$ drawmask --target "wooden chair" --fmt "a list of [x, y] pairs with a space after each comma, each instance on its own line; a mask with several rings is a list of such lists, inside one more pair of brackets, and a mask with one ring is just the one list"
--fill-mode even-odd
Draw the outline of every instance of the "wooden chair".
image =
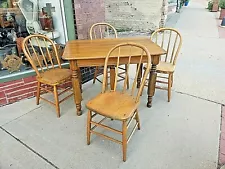
[[[152, 41], [156, 43], [160, 46], [165, 50], [168, 52], [165, 56], [161, 56], [161, 60], [158, 65], [157, 68], [156, 72], [158, 73], [156, 82], [158, 83], [165, 84], [168, 86], [164, 87], [156, 85], [156, 88], [169, 91], [168, 92], [168, 102], [170, 102], [171, 98], [171, 90], [173, 83], [173, 76], [178, 55], [182, 45], [182, 38], [180, 34], [177, 30], [170, 28], [161, 28], [157, 30], [151, 35], [151, 37]], [[148, 80], [147, 78], [145, 86], [148, 86]]]
[[[94, 98], [87, 103], [86, 106], [88, 108], [87, 123], [87, 144], [90, 145], [90, 139], [91, 133], [101, 136], [117, 143], [122, 144], [123, 156], [124, 163], [126, 160], [127, 144], [137, 127], [140, 131], [140, 122], [138, 112], [138, 107], [140, 103], [139, 97], [140, 99], [141, 92], [144, 86], [144, 82], [147, 78], [148, 72], [150, 69], [151, 58], [148, 50], [143, 46], [137, 44], [131, 43], [126, 43], [124, 44], [120, 44], [111, 49], [106, 58], [105, 62], [103, 79], [102, 92]], [[129, 51], [131, 55], [132, 51], [138, 54], [135, 56], [139, 56], [139, 62], [133, 83], [130, 90], [127, 90], [127, 81], [129, 69], [133, 59], [137, 59], [128, 54], [129, 58], [124, 59], [123, 51]], [[107, 72], [107, 66], [115, 64], [115, 73], [114, 86], [112, 90], [107, 90], [106, 86]], [[100, 127], [122, 135], [122, 141], [113, 138], [95, 131], [95, 127]], [[127, 64], [127, 70], [124, 83], [121, 86], [117, 85], [117, 81], [119, 73], [119, 64]], [[101, 123], [107, 119], [118, 120], [122, 122], [122, 131], [113, 128]], [[147, 60], [146, 70], [143, 77], [143, 81], [141, 83], [140, 88], [136, 88], [137, 84], [138, 75], [141, 68], [141, 63], [143, 63], [143, 59]], [[134, 119], [136, 121], [129, 137], [127, 137], [127, 131], [129, 127]], [[100, 115], [104, 117], [103, 119], [97, 122], [92, 120], [96, 115]], [[117, 58], [113, 61], [109, 59], [112, 57]]]
[[[43, 35], [39, 35], [35, 34], [36, 35], [31, 35], [25, 38], [22, 44], [22, 48], [25, 55], [30, 63], [32, 67], [35, 71], [37, 76], [36, 75], [37, 83], [37, 89], [36, 102], [37, 106], [39, 104], [39, 100], [41, 99], [48, 102], [56, 107], [57, 115], [59, 118], [60, 116], [60, 109], [59, 104], [61, 103], [70, 97], [73, 96], [73, 93], [69, 95], [60, 101], [58, 97], [64, 93], [68, 91], [71, 91], [71, 87], [65, 89], [61, 86], [65, 83], [71, 81], [71, 79], [72, 73], [70, 69], [66, 69], [62, 68], [61, 63], [61, 61], [58, 55], [58, 52], [55, 45], [53, 41]], [[41, 91], [52, 93], [54, 94], [55, 102], [52, 102], [40, 96]], [[57, 89], [63, 89], [59, 94]]]
[[[117, 38], [117, 32], [115, 28], [111, 25], [107, 23], [96, 23], [92, 25], [90, 29], [90, 39], [96, 39], [113, 38]], [[120, 66], [119, 69], [122, 70], [119, 74], [119, 78], [121, 78], [117, 80], [120, 81], [125, 80], [125, 77], [122, 75], [126, 73], [127, 68], [126, 64], [125, 67]], [[93, 81], [94, 84], [96, 80], [101, 83], [103, 82], [96, 77], [103, 71], [100, 67], [96, 67]], [[127, 87], [129, 88], [129, 78], [127, 79], [128, 83]]]

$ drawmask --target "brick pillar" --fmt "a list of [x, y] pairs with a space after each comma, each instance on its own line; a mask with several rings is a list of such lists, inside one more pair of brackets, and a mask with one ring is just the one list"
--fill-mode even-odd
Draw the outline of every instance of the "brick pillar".
[[168, 0], [163, 0], [161, 11], [161, 19], [159, 24], [159, 28], [163, 28], [165, 25], [167, 17], [168, 9]]
[[92, 24], [96, 23], [97, 22], [104, 22], [105, 20], [105, 7], [104, 0], [73, 0], [74, 2], [75, 13], [76, 25], [77, 29], [78, 39], [88, 39], [89, 37], [89, 30]]
[[219, 11], [219, 0], [213, 0], [213, 5], [212, 12], [216, 12]]

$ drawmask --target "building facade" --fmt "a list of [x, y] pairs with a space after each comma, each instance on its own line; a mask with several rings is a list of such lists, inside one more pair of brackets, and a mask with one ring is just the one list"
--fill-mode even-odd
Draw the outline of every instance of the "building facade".
[[106, 16], [105, 20], [113, 25], [118, 29], [124, 31], [129, 30], [146, 32], [154, 30], [160, 26], [164, 22], [168, 4], [167, 0], [125, 0], [127, 1], [121, 0], [105, 0], [105, 16]]
[[[167, 5], [167, 0], [129, 0], [125, 1], [121, 0], [2, 0], [0, 3], [0, 15], [5, 18], [0, 18], [0, 32], [8, 31], [10, 36], [17, 36], [13, 38], [9, 37], [0, 37], [0, 40], [7, 44], [0, 43], [0, 70], [0, 106], [12, 103], [21, 100], [25, 98], [34, 97], [36, 93], [36, 82], [35, 73], [30, 66], [26, 66], [26, 64], [21, 65], [18, 71], [10, 72], [1, 64], [5, 59], [7, 55], [15, 55], [22, 58], [23, 56], [21, 46], [17, 44], [30, 34], [26, 26], [26, 22], [34, 19], [41, 24], [41, 16], [43, 15], [43, 11], [49, 14], [53, 21], [53, 28], [59, 35], [52, 40], [60, 44], [65, 45], [68, 40], [79, 39], [89, 39], [89, 30], [92, 24], [99, 22], [109, 22], [119, 31], [127, 31], [131, 30], [148, 32], [164, 25], [166, 17]], [[91, 67], [84, 68], [81, 68], [83, 84], [84, 83], [92, 79], [94, 74], [95, 68]], [[7, 48], [8, 44], [14, 44], [12, 50]], [[65, 62], [64, 66], [69, 67], [69, 64]], [[18, 2], [22, 2], [20, 7]], [[13, 29], [16, 33], [11, 33]], [[22, 8], [26, 8], [24, 12]], [[35, 16], [35, 18], [31, 18], [31, 16]]]

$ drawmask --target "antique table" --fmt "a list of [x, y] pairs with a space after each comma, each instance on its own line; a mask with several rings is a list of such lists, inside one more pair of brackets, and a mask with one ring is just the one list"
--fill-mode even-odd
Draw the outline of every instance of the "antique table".
[[[152, 106], [152, 100], [155, 92], [156, 76], [157, 76], [156, 71], [156, 67], [159, 62], [161, 55], [166, 54], [166, 51], [161, 48], [156, 44], [151, 41], [150, 38], [120, 38], [116, 39], [109, 39], [87, 40], [72, 40], [67, 42], [62, 58], [70, 62], [70, 68], [72, 71], [72, 82], [74, 93], [74, 99], [76, 106], [77, 111], [77, 115], [81, 115], [81, 102], [82, 98], [81, 91], [80, 73], [79, 70], [80, 67], [99, 66], [104, 66], [105, 58], [111, 48], [115, 46], [120, 43], [131, 42], [138, 43], [143, 45], [150, 51], [151, 57], [152, 67], [149, 76], [148, 95], [148, 99], [147, 106], [150, 107]], [[114, 83], [113, 77], [114, 79], [115, 70], [112, 66], [110, 69], [110, 84], [111, 88], [114, 86], [113, 81]], [[138, 62], [138, 57], [140, 57], [139, 51], [132, 51], [133, 56], [137, 57], [136, 62], [135, 59], [131, 62], [134, 64]], [[140, 84], [142, 72], [140, 72], [138, 81]], [[124, 60], [124, 63], [128, 61]], [[127, 60], [128, 58], [130, 56], [127, 56]], [[145, 60], [143, 58], [143, 63]]]

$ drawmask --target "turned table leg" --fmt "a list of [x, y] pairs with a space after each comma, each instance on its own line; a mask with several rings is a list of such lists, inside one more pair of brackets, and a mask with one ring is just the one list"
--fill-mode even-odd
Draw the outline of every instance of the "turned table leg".
[[[143, 64], [141, 64], [140, 67], [138, 74], [137, 83], [137, 88], [140, 88], [141, 81], [142, 75]], [[138, 63], [137, 65], [137, 71], [138, 69]]]
[[80, 84], [80, 88], [82, 94], [83, 91], [82, 90], [82, 74], [80, 68], [78, 68], [78, 76]]
[[74, 101], [76, 105], [77, 113], [78, 117], [79, 116], [82, 114], [81, 111], [81, 102], [82, 98], [81, 93], [80, 83], [79, 72], [79, 68], [78, 68], [76, 60], [71, 60], [70, 63], [70, 68], [72, 71], [72, 83], [74, 94]]
[[110, 84], [111, 90], [114, 90], [115, 82], [115, 67], [114, 66], [110, 66]]
[[148, 108], [152, 107], [152, 103], [153, 97], [155, 93], [156, 80], [157, 76], [156, 68], [159, 62], [160, 57], [158, 56], [154, 56], [156, 57], [152, 58], [152, 65], [149, 76], [148, 88], [147, 92], [148, 96], [147, 107], [150, 107]]

